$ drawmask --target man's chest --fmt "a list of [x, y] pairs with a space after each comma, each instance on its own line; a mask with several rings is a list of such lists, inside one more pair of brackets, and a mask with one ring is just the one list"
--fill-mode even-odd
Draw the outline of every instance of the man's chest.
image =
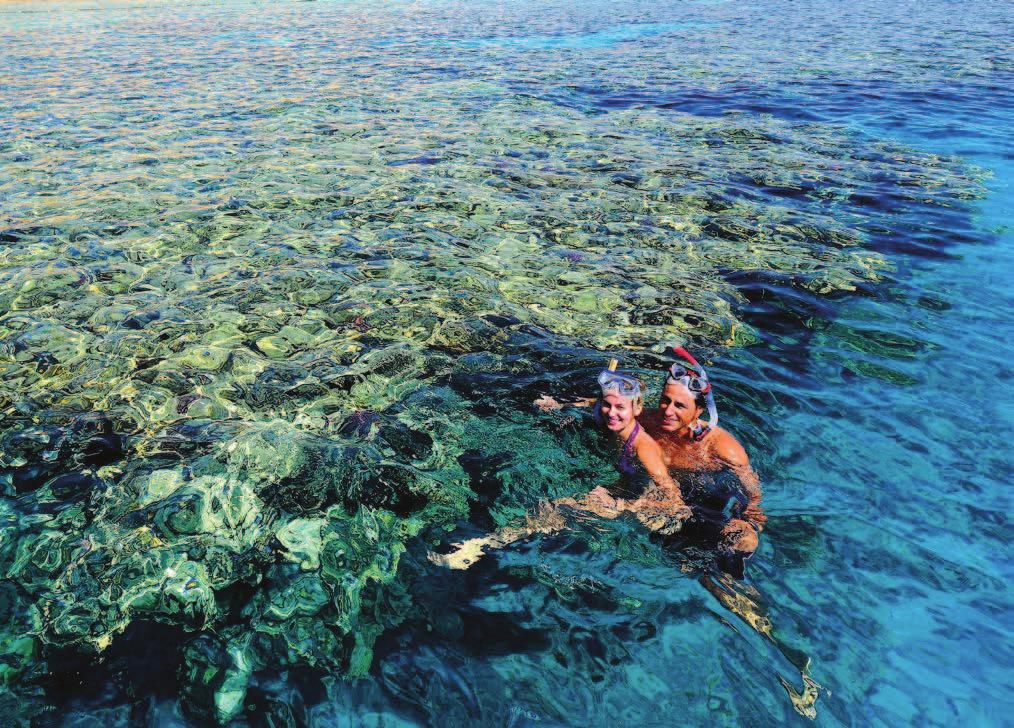
[[662, 439], [659, 443], [667, 468], [696, 471], [703, 470], [720, 470], [720, 466], [710, 455], [707, 449], [696, 443], [676, 443]]

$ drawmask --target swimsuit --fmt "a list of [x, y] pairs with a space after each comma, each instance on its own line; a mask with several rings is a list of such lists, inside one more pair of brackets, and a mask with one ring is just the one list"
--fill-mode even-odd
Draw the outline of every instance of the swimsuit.
[[652, 481], [651, 478], [637, 456], [634, 446], [635, 441], [642, 429], [637, 422], [623, 446], [616, 467], [621, 477], [619, 483], [609, 489], [613, 496], [629, 500], [635, 500], [645, 494]]
[[639, 423], [635, 421], [634, 427], [626, 441], [622, 449], [617, 465], [618, 470], [624, 475], [631, 476], [637, 473], [639, 463], [633, 450], [633, 444], [640, 431], [640, 427]]

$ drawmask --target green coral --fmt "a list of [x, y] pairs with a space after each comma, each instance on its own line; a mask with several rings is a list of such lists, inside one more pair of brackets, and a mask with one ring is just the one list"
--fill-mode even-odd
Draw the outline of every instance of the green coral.
[[[455, 526], [478, 497], [498, 524], [512, 523], [545, 497], [571, 494], [599, 478], [605, 465], [577, 426], [540, 418], [529, 402], [544, 390], [577, 390], [610, 351], [627, 350], [635, 364], [651, 364], [641, 353], [661, 342], [694, 339], [712, 350], [755, 343], [736, 276], [757, 277], [813, 297], [832, 297], [884, 280], [890, 264], [868, 246], [871, 232], [914, 210], [952, 208], [981, 193], [980, 174], [955, 161], [856, 135], [840, 127], [735, 113], [708, 118], [646, 107], [595, 113], [518, 93], [503, 82], [498, 45], [456, 52], [473, 77], [434, 76], [408, 85], [397, 72], [360, 77], [355, 66], [308, 54], [333, 81], [297, 102], [271, 90], [255, 98], [230, 80], [210, 102], [205, 78], [190, 77], [167, 122], [146, 99], [52, 94], [52, 88], [95, 88], [91, 64], [80, 64], [80, 31], [53, 33], [54, 75], [15, 72], [9, 79], [19, 99], [46, 99], [46, 118], [78, 120], [54, 130], [11, 115], [9, 140], [0, 144], [0, 183], [4, 196], [0, 256], [0, 676], [8, 688], [30, 682], [54, 647], [103, 651], [139, 620], [170, 625], [190, 635], [180, 646], [186, 707], [201, 721], [227, 721], [242, 714], [248, 684], [264, 666], [314, 665], [336, 676], [366, 674], [377, 636], [415, 613], [409, 585], [420, 568], [408, 556], [420, 536]], [[913, 342], [875, 340], [859, 331], [850, 371], [906, 384], [909, 376], [866, 359], [910, 357]], [[536, 82], [554, 87], [573, 72], [599, 78], [601, 55], [569, 52], [528, 66]], [[640, 57], [609, 82], [653, 89], [672, 61], [666, 53], [663, 69]], [[207, 126], [222, 108], [236, 108], [242, 135]], [[255, 68], [275, 68], [266, 43], [245, 46]], [[895, 209], [883, 213], [864, 208], [862, 200], [889, 194]], [[135, 36], [116, 33], [117, 47], [136, 57]], [[615, 548], [633, 558], [645, 544], [633, 537]], [[94, 412], [107, 423], [93, 432], [77, 424]], [[334, 23], [337, 34], [358, 34], [358, 23]], [[707, 82], [722, 83], [709, 68], [690, 68]], [[140, 88], [158, 71], [139, 65]], [[415, 29], [430, 41], [429, 19]], [[910, 75], [917, 64], [894, 64]]]

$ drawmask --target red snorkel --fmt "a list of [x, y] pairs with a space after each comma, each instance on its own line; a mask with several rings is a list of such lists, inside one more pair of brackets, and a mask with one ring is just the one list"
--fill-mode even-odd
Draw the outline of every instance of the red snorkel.
[[667, 376], [667, 381], [671, 381], [684, 384], [691, 392], [705, 395], [709, 418], [708, 424], [710, 428], [716, 427], [718, 422], [717, 407], [714, 400], [712, 387], [705, 369], [686, 349], [680, 346], [672, 346], [668, 348], [676, 358], [685, 361], [695, 370], [696, 378], [684, 366], [682, 373], [676, 371], [676, 364], [671, 368]]

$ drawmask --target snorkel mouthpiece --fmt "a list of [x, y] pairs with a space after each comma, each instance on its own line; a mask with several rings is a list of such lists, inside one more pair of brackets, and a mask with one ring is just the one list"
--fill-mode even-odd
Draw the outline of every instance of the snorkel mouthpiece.
[[[713, 388], [710, 383], [706, 370], [684, 347], [670, 346], [670, 351], [677, 359], [681, 359], [691, 366], [694, 371], [688, 371], [686, 366], [679, 367], [675, 364], [667, 374], [667, 380], [682, 384], [688, 388], [691, 392], [704, 394], [709, 418], [708, 425], [712, 428], [716, 427], [718, 423], [717, 407], [713, 395]], [[675, 375], [678, 368], [683, 370], [681, 376]]]

